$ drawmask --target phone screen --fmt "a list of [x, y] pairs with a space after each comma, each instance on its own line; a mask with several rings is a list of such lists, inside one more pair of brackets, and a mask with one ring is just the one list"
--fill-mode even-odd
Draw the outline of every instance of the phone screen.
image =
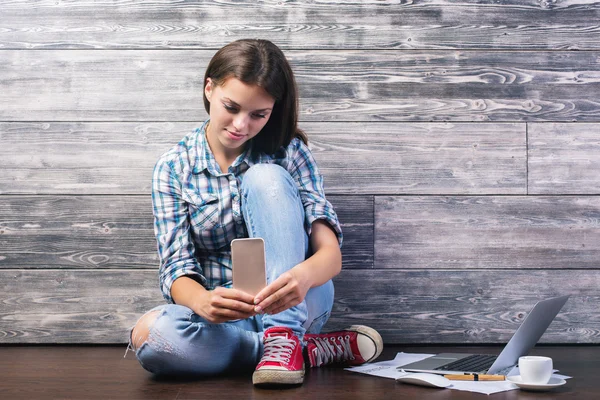
[[245, 238], [243, 239], [235, 239], [231, 242], [233, 279], [233, 288], [255, 295], [266, 286], [266, 266], [264, 240], [261, 238]]

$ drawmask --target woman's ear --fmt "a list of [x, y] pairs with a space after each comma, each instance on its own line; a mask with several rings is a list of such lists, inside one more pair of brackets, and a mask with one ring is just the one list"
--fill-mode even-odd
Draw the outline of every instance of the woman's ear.
[[213, 82], [211, 78], [207, 78], [206, 80], [206, 84], [204, 89], [205, 91], [205, 95], [209, 102], [210, 102], [213, 88]]

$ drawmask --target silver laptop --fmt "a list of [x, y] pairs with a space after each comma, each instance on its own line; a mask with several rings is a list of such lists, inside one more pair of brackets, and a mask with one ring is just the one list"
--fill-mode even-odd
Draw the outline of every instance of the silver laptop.
[[429, 358], [397, 368], [409, 372], [427, 372], [441, 374], [461, 374], [466, 373], [489, 374], [499, 374], [506, 375], [518, 362], [519, 357], [527, 355], [544, 333], [568, 299], [568, 295], [540, 301], [536, 304], [499, 355], [466, 354], [462, 353], [441, 353]]

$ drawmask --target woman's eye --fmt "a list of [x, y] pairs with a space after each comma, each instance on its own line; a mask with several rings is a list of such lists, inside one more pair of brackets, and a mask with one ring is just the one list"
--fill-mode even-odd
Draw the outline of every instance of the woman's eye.
[[[224, 108], [229, 112], [232, 113], [237, 113], [238, 111], [238, 109], [236, 107], [223, 103]], [[266, 115], [264, 114], [252, 114], [252, 117], [256, 119], [261, 119], [266, 117]]]

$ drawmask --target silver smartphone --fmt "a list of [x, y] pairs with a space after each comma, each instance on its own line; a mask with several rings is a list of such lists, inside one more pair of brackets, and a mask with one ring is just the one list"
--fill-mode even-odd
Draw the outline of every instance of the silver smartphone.
[[266, 265], [264, 240], [261, 238], [245, 238], [241, 239], [235, 239], [231, 242], [233, 281], [233, 288], [241, 290], [252, 295], [255, 295], [266, 286]]

